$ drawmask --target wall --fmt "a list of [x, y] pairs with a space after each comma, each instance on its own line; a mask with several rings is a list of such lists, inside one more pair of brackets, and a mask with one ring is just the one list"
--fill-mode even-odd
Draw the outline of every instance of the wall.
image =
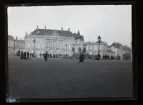
[[[74, 42], [74, 38], [72, 37], [64, 37], [58, 36], [60, 37], [50, 35], [46, 36], [48, 35], [29, 35], [25, 37], [25, 48], [28, 50], [36, 51], [34, 52], [38, 55], [40, 55], [40, 53], [45, 53], [47, 51], [48, 53], [55, 54], [66, 54], [66, 53], [70, 55], [72, 54], [72, 45]], [[35, 48], [34, 46], [33, 39], [35, 39]], [[66, 46], [67, 44], [67, 48]]]
[[8, 55], [14, 55], [14, 40], [8, 40]]

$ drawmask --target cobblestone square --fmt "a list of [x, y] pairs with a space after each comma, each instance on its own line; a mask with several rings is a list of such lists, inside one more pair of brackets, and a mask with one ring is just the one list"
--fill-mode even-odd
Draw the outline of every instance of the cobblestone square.
[[107, 61], [107, 60], [103, 61], [103, 60], [99, 61], [93, 60], [85, 60], [85, 62], [78, 64], [78, 60], [64, 59], [50, 59], [46, 62], [42, 59], [37, 59], [21, 60], [18, 58], [12, 57], [14, 58], [9, 58], [8, 64], [9, 68], [8, 72], [9, 86], [9, 96], [11, 96], [17, 98], [67, 98], [98, 97], [128, 97], [132, 96], [132, 62], [130, 61], [121, 61], [123, 60], [117, 61], [111, 60]]

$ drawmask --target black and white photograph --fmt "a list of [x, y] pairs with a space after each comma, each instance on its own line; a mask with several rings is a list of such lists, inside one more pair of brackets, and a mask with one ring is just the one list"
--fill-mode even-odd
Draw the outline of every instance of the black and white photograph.
[[7, 50], [8, 54], [8, 97], [16, 99], [51, 98], [89, 98], [87, 97], [100, 98], [106, 97], [108, 98], [129, 97], [133, 97], [133, 87], [132, 54], [132, 5], [60, 5], [58, 6], [10, 6], [7, 8], [8, 28], [8, 33], [7, 38], [8, 42], [8, 46]]

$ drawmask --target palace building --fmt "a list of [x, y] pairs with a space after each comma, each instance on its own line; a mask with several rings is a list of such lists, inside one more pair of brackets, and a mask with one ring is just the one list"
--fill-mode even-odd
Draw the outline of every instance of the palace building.
[[102, 41], [102, 40], [95, 42], [84, 42], [84, 38], [83, 35], [81, 35], [79, 31], [77, 33], [73, 33], [69, 30], [71, 29], [69, 27], [68, 30], [63, 30], [63, 28], [59, 29], [61, 30], [51, 29], [47, 29], [46, 26], [42, 29], [40, 29], [38, 27], [29, 34], [26, 33], [24, 40], [15, 39], [12, 36], [8, 35], [8, 54], [11, 55], [16, 55], [20, 56], [22, 50], [30, 53], [34, 53], [37, 57], [40, 57], [40, 54], [42, 54], [46, 52], [46, 50], [49, 54], [53, 55], [56, 54], [67, 55], [71, 56], [74, 54], [79, 54], [80, 51], [83, 51], [84, 48], [87, 51], [84, 53], [88, 53], [90, 55], [98, 55], [96, 54], [100, 53], [101, 57], [103, 57], [103, 55], [107, 55], [111, 57], [111, 56], [115, 57], [120, 56], [121, 59], [133, 59], [131, 58], [132, 53], [131, 49], [126, 46], [123, 46], [122, 44], [115, 42], [109, 46], [107, 43]]
[[77, 52], [77, 48], [80, 47], [82, 48], [82, 45], [84, 41], [84, 37], [82, 35], [81, 36], [79, 30], [77, 33], [73, 33], [70, 31], [70, 27], [68, 30], [63, 30], [63, 28], [61, 28], [61, 30], [48, 29], [47, 30], [46, 25], [44, 29], [39, 29], [37, 25], [37, 29], [36, 29], [32, 32], [29, 34], [26, 33], [25, 38], [25, 50], [31, 52], [31, 53], [35, 53], [37, 57], [46, 52], [47, 51], [48, 53], [53, 55], [54, 54], [66, 54], [70, 56], [73, 54], [72, 49], [74, 47], [75, 47], [75, 51]]

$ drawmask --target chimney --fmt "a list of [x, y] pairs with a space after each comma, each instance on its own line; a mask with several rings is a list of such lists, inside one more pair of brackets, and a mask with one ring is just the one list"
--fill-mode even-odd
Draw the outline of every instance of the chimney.
[[63, 31], [63, 27], [61, 27], [62, 32]]
[[70, 31], [70, 28], [68, 28], [68, 31]]
[[17, 36], [16, 35], [16, 40], [18, 40]]
[[38, 24], [37, 26], [37, 31], [38, 29]]
[[77, 34], [80, 35], [79, 29]]

